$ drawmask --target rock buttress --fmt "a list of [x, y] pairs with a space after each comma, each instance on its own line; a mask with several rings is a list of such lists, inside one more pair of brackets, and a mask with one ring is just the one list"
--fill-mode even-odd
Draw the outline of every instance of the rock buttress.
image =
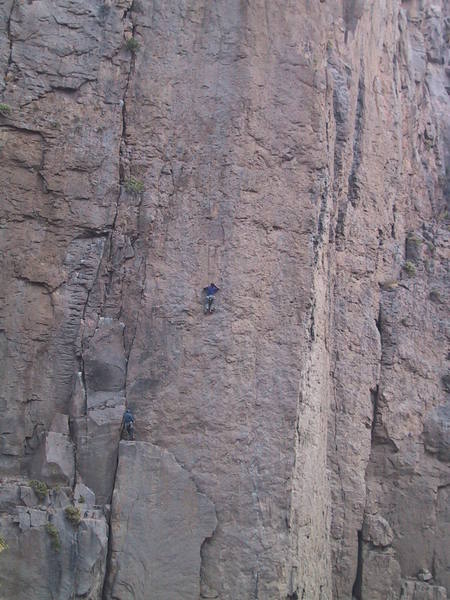
[[188, 472], [180, 466], [169, 452], [145, 442], [121, 442], [112, 504], [110, 554], [104, 599], [120, 598], [124, 600], [144, 599], [150, 597], [155, 600], [193, 600], [200, 596], [200, 549], [205, 538], [212, 535], [217, 523], [214, 506], [204, 494], [199, 493]]

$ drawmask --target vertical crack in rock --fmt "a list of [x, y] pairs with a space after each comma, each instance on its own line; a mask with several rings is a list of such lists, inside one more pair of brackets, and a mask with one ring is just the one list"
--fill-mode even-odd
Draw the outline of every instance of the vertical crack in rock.
[[[95, 334], [93, 333], [89, 336], [84, 335], [84, 331], [80, 333], [81, 337], [77, 350], [78, 356], [78, 373], [79, 381], [75, 381], [75, 389], [72, 394], [81, 392], [83, 396], [83, 403], [82, 414], [87, 418], [88, 411], [87, 382], [84, 353], [87, 339]], [[104, 242], [102, 248], [92, 281], [88, 289], [81, 313], [81, 320], [83, 324], [86, 318], [92, 292], [96, 286], [100, 272], [105, 248]], [[79, 473], [79, 455], [78, 438], [73, 415], [69, 420], [69, 432], [71, 441], [73, 446], [74, 458], [74, 467], [75, 475], [73, 485], [74, 490]], [[104, 239], [105, 234], [101, 232], [97, 237]], [[77, 382], [81, 389], [77, 389]]]
[[333, 156], [333, 191], [334, 203], [337, 214], [334, 236], [339, 241], [343, 234], [343, 228], [345, 216], [344, 208], [346, 200], [342, 197], [343, 187], [342, 176], [344, 168], [344, 154], [346, 146], [348, 142], [349, 130], [349, 106], [350, 102], [349, 85], [351, 73], [351, 68], [347, 65], [343, 64], [332, 55], [328, 58], [327, 80], [329, 86], [332, 82], [332, 111], [330, 111], [330, 118], [334, 125]]
[[329, 172], [326, 172], [323, 184], [323, 188], [320, 194], [320, 206], [317, 224], [317, 232], [314, 238], [313, 244], [314, 248], [314, 259], [316, 266], [318, 263], [320, 254], [319, 250], [323, 242], [327, 227], [326, 229], [327, 221], [329, 216], [328, 212], [329, 200]]
[[[125, 171], [123, 161], [124, 153], [127, 147], [127, 98], [130, 82], [134, 71], [135, 63], [135, 55], [132, 51], [124, 90], [121, 102], [122, 129], [119, 147], [120, 158], [119, 159], [119, 191], [117, 199], [115, 213], [110, 234], [109, 243], [109, 279], [105, 291], [105, 303], [108, 294], [111, 290], [112, 280], [114, 274], [112, 269], [113, 259], [113, 248], [114, 238], [119, 210], [120, 200], [122, 192], [122, 185]], [[112, 510], [111, 510], [108, 517], [108, 546], [102, 591], [101, 596], [103, 600], [107, 600], [107, 583], [110, 577], [110, 573], [112, 561], [112, 549], [113, 539], [111, 526]], [[125, 367], [125, 382], [124, 392], [126, 400], [126, 390], [128, 374], [128, 366], [137, 327], [137, 322], [136, 322], [130, 346], [127, 353]], [[119, 465], [119, 452], [117, 452], [116, 460], [112, 482], [112, 488], [113, 494], [116, 487], [116, 483]], [[125, 12], [123, 19], [124, 23], [129, 19], [133, 10], [134, 0]], [[145, 288], [146, 264], [144, 258], [144, 282], [141, 294], [141, 305]], [[134, 37], [136, 26], [132, 19], [132, 36]], [[123, 331], [123, 342], [125, 347], [124, 329]], [[138, 311], [138, 320], [140, 311]]]
[[357, 600], [362, 600], [362, 581], [363, 559], [363, 547], [362, 530], [358, 530], [358, 543], [357, 566], [357, 570], [353, 587], [352, 592], [352, 596]]
[[[371, 454], [372, 452], [372, 447], [375, 441], [376, 429], [379, 410], [379, 394], [380, 396], [379, 379], [380, 376], [378, 372], [378, 377], [375, 386], [370, 391], [372, 410], [371, 433]], [[380, 353], [379, 357], [380, 371], [383, 360], [383, 354], [384, 350], [383, 346], [382, 323], [382, 296], [379, 303], [378, 314], [375, 323], [378, 332], [380, 347]], [[370, 457], [369, 459], [366, 470], [366, 473], [370, 462]]]
[[352, 161], [347, 186], [347, 195], [341, 202], [338, 211], [336, 226], [336, 237], [339, 242], [345, 235], [345, 228], [348, 206], [349, 201], [353, 209], [357, 206], [360, 195], [361, 183], [359, 179], [359, 172], [362, 160], [364, 127], [365, 98], [364, 66], [361, 61], [358, 85], [358, 92], [356, 104], [353, 135]]
[[364, 119], [365, 98], [364, 66], [361, 62], [361, 70], [358, 85], [358, 92], [356, 110], [354, 132], [353, 157], [351, 172], [349, 179], [349, 199], [354, 207], [359, 197], [359, 184], [357, 178], [362, 156], [362, 143]]
[[6, 31], [9, 42], [9, 53], [8, 62], [5, 70], [4, 81], [6, 86], [7, 79], [12, 63], [13, 41], [11, 30], [11, 22], [13, 13], [15, 9], [17, 0], [13, 0], [10, 12], [7, 21], [7, 26]]
[[[107, 582], [110, 576], [111, 561], [112, 557], [112, 552], [113, 534], [111, 525], [112, 513], [112, 508], [110, 508], [107, 518], [107, 551], [103, 582], [101, 590], [101, 600], [108, 600], [107, 595]], [[116, 485], [117, 477], [119, 461], [119, 452], [118, 452], [114, 471], [113, 486], [113, 495]]]
[[[376, 423], [377, 421], [378, 408], [379, 390], [379, 385], [377, 384], [375, 389], [370, 390], [371, 397], [372, 409], [371, 436], [371, 443], [374, 443]], [[370, 459], [369, 461], [368, 465], [370, 463]]]

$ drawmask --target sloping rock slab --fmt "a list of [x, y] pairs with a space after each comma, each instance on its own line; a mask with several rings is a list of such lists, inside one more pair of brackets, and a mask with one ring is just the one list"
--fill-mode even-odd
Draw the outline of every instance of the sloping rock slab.
[[214, 506], [206, 496], [198, 491], [187, 470], [180, 466], [170, 453], [156, 446], [142, 442], [120, 442], [119, 461], [113, 499], [111, 525], [111, 554], [106, 592], [106, 599], [119, 598], [123, 600], [168, 600], [197, 600], [200, 592], [200, 548], [205, 538], [211, 536], [216, 526], [216, 518]]

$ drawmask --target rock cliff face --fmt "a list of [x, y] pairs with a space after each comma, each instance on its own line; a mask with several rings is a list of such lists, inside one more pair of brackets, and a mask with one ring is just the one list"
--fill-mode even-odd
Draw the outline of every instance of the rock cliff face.
[[[449, 75], [449, 0], [228, 1], [184, 0], [4, 0], [0, 5], [1, 298], [0, 325], [0, 599], [5, 600], [201, 600], [445, 600], [450, 589], [448, 297]], [[136, 413], [136, 442], [120, 442], [120, 426], [125, 405]], [[215, 313], [203, 314], [202, 288], [213, 280], [220, 286]]]

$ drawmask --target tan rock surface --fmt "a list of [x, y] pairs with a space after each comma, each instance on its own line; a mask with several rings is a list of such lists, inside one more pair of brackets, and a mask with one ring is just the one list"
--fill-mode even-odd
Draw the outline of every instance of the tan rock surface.
[[[377, 598], [440, 598], [449, 589], [448, 284], [449, 101], [449, 0], [287, 2], [96, 0], [7, 0], [0, 4], [0, 102], [11, 106], [0, 111], [1, 194], [0, 211], [0, 535], [12, 538], [0, 556], [0, 585], [20, 600], [32, 584], [37, 599], [78, 597], [101, 600], [105, 568], [110, 592], [120, 582], [135, 586], [135, 600], [146, 600], [142, 574], [125, 580], [132, 543], [115, 507], [112, 521], [120, 537], [109, 536], [110, 551], [120, 539], [128, 551], [104, 566], [106, 525], [94, 501], [106, 511], [124, 470], [116, 481], [121, 419], [126, 404], [136, 414], [137, 447], [143, 447], [142, 470], [156, 453], [177, 482], [187, 482], [192, 498], [208, 497], [219, 522], [211, 537], [199, 526], [189, 545], [186, 596], [235, 600], [373, 600]], [[91, 490], [82, 504], [96, 524], [76, 535], [64, 524], [64, 550], [57, 560], [50, 553], [41, 512], [52, 511], [63, 527], [63, 509], [86, 486]], [[26, 483], [31, 477], [69, 487], [37, 508], [37, 499]], [[139, 556], [165, 576], [172, 557], [163, 558], [140, 537]], [[220, 288], [214, 315], [203, 315], [202, 288], [213, 279]], [[34, 545], [40, 554], [29, 570], [12, 579], [23, 550]], [[128, 496], [143, 484], [140, 472], [129, 469]], [[77, 584], [68, 555], [79, 550]], [[138, 516], [160, 510], [149, 497]], [[422, 570], [432, 573], [432, 584], [416, 581]], [[172, 513], [185, 510], [178, 499]]]

